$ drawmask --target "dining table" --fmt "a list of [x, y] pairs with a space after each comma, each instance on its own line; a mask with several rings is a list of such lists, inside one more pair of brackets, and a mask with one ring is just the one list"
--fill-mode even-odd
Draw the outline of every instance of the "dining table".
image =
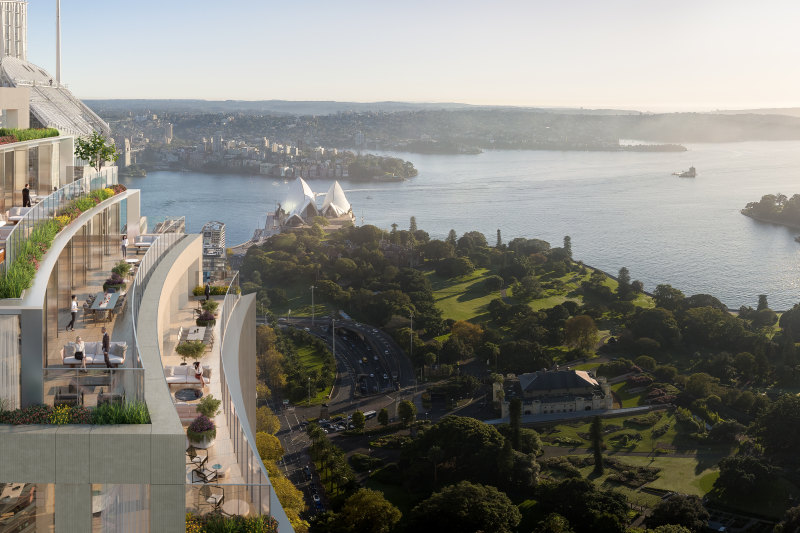
[[200, 341], [204, 340], [206, 327], [194, 326], [189, 329], [187, 333], [187, 340], [192, 341]]
[[110, 293], [98, 292], [94, 301], [90, 307], [91, 310], [100, 311], [113, 310], [120, 296], [120, 292], [114, 292]]

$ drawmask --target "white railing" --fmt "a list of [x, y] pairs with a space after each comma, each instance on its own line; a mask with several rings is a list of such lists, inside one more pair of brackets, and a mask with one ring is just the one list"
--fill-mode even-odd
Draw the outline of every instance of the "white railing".
[[129, 293], [131, 318], [133, 338], [132, 355], [137, 365], [141, 366], [137, 333], [137, 324], [142, 295], [156, 266], [160, 263], [164, 256], [168, 252], [186, 236], [182, 233], [160, 234], [152, 243], [140, 262]]
[[19, 222], [15, 226], [6, 238], [5, 251], [5, 261], [3, 265], [4, 273], [11, 267], [33, 232], [44, 223], [51, 220], [74, 201], [87, 196], [93, 191], [116, 185], [118, 181], [117, 167], [107, 167], [98, 172], [96, 171], [57, 190], [29, 209]]

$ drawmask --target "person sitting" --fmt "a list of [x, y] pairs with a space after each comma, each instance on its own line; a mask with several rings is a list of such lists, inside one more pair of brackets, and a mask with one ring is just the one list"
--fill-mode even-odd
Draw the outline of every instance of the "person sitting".
[[81, 337], [77, 335], [75, 343], [75, 352], [74, 356], [77, 360], [81, 361], [81, 367], [84, 372], [89, 372], [86, 368], [85, 345]]
[[197, 361], [196, 360], [193, 364], [196, 378], [200, 383], [204, 385], [205, 384], [203, 378], [203, 371], [199, 362]]

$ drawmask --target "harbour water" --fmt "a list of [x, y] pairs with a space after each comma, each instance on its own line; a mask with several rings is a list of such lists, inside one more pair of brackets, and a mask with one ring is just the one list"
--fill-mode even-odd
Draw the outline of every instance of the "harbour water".
[[[504, 243], [516, 237], [541, 238], [559, 247], [565, 234], [571, 236], [574, 257], [613, 274], [623, 265], [651, 291], [657, 283], [668, 283], [688, 294], [711, 293], [730, 307], [755, 306], [759, 294], [767, 294], [771, 308], [782, 310], [800, 302], [800, 247], [792, 230], [755, 221], [738, 213], [745, 204], [769, 193], [800, 194], [800, 142], [754, 142], [746, 143], [688, 145], [689, 151], [656, 153], [630, 152], [489, 151], [476, 155], [389, 154], [413, 161], [420, 175], [406, 182], [374, 183], [341, 182], [360, 224], [364, 222], [388, 229], [393, 222], [406, 229], [411, 215], [433, 237], [444, 238], [452, 227], [458, 234], [472, 230], [482, 231], [492, 245], [500, 228]], [[187, 215], [187, 231], [197, 232], [207, 220], [224, 221], [229, 245], [247, 241], [286, 194], [289, 183], [270, 177], [161, 171], [151, 173], [145, 178], [123, 178], [123, 184], [142, 190], [145, 213], [152, 222], [167, 215]], [[311, 189], [325, 193], [332, 180], [310, 180]], [[696, 166], [697, 178], [685, 179], [670, 174]]]

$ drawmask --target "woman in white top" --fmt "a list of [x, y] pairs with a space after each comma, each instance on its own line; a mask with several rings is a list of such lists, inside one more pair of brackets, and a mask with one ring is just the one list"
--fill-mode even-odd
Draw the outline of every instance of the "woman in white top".
[[127, 235], [123, 235], [122, 238], [121, 248], [123, 260], [127, 257], [127, 249], [129, 242]]
[[75, 343], [75, 358], [81, 361], [81, 366], [84, 371], [86, 371], [85, 345], [80, 336], [77, 336]]

